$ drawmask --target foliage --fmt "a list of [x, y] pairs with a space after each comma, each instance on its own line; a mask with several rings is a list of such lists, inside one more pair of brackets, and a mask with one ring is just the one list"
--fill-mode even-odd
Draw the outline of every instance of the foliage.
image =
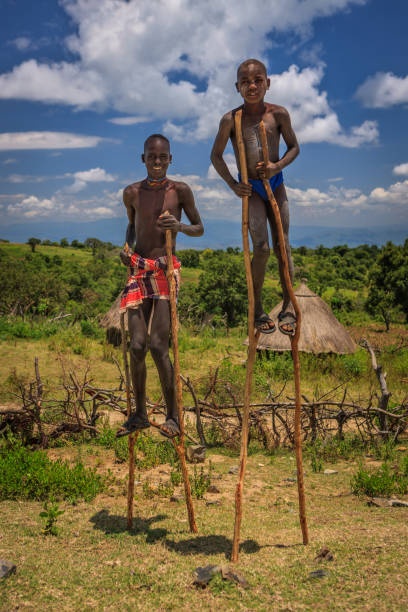
[[[94, 321], [108, 310], [125, 284], [126, 270], [119, 260], [119, 248], [94, 238], [89, 238], [83, 243], [73, 240], [70, 247], [64, 239], [59, 244], [44, 240], [40, 244], [36, 243], [34, 253], [29, 245], [17, 245], [4, 243], [0, 244], [0, 281], [3, 289], [0, 298], [0, 315], [19, 315], [25, 319], [36, 320], [70, 314], [70, 322], [89, 319]], [[322, 246], [312, 249], [301, 247], [292, 249], [296, 282], [306, 276], [309, 287], [325, 299], [341, 322], [348, 324], [364, 320], [365, 312], [390, 319], [398, 314], [399, 310], [408, 314], [407, 284], [405, 280], [407, 275], [408, 245], [396, 246], [390, 243], [381, 249], [375, 246], [363, 245], [352, 249], [342, 244], [330, 249]], [[187, 282], [182, 283], [179, 298], [179, 313], [181, 322], [195, 326], [209, 323], [212, 329], [233, 327], [245, 322], [247, 310], [247, 291], [242, 251], [228, 247], [226, 250], [181, 250], [178, 254], [186, 271]], [[267, 309], [281, 299], [281, 292], [276, 257], [271, 253], [263, 290], [263, 299]]]
[[228, 326], [237, 325], [243, 318], [247, 311], [247, 290], [243, 256], [228, 254], [222, 251], [206, 251], [202, 257], [202, 270], [198, 290], [198, 294], [202, 313], [211, 313], [226, 318]]
[[59, 460], [51, 461], [44, 451], [36, 450], [32, 451], [22, 445], [17, 439], [11, 438], [0, 441], [0, 500], [10, 499], [51, 501], [61, 499], [68, 500], [73, 503], [81, 499], [91, 501], [103, 488], [103, 481], [92, 469], [86, 468], [81, 462], [77, 462], [74, 466], [70, 466], [68, 462]]
[[194, 466], [193, 475], [190, 475], [190, 479], [191, 491], [193, 497], [197, 499], [202, 499], [207, 490], [211, 483], [212, 471], [212, 464], [210, 460], [207, 472], [202, 465], [199, 470], [195, 464]]
[[408, 319], [408, 240], [406, 240], [403, 246], [397, 246], [389, 242], [382, 248], [372, 269], [369, 275], [369, 291], [366, 305], [369, 312], [374, 315], [380, 315], [384, 321], [388, 330], [392, 318], [400, 308], [405, 315], [407, 321]]
[[379, 496], [390, 496], [396, 494], [406, 494], [408, 491], [408, 458], [406, 455], [403, 460], [398, 464], [391, 465], [389, 462], [385, 462], [378, 468], [367, 469], [366, 467], [360, 466], [357, 472], [353, 477], [351, 481], [351, 486], [353, 494], [358, 495], [364, 494], [372, 497]]
[[67, 246], [63, 248], [38, 247], [34, 252], [28, 252], [24, 245], [12, 249], [15, 245], [0, 245], [0, 281], [2, 288], [0, 299], [0, 315], [20, 315], [25, 318], [38, 316], [47, 317], [55, 316], [65, 312], [72, 313], [71, 321], [80, 318], [87, 318], [106, 312], [124, 285], [126, 273], [117, 256], [102, 246], [96, 251], [94, 257], [87, 251], [72, 248]]
[[37, 238], [33, 237], [32, 237], [27, 240], [27, 244], [30, 246], [32, 253], [34, 253], [37, 245], [41, 244], [41, 240]]
[[[167, 463], [173, 466], [177, 465], [177, 456], [173, 445], [164, 440], [159, 441], [148, 432], [143, 432], [139, 433], [135, 443], [135, 462], [138, 467], [142, 469], [148, 469], [163, 464]], [[128, 448], [128, 437], [116, 438], [115, 430], [106, 425], [96, 439], [96, 443], [107, 448], [113, 448], [116, 459], [120, 462], [127, 462], [129, 457]]]
[[325, 439], [320, 438], [306, 445], [305, 450], [305, 454], [310, 457], [312, 468], [314, 472], [318, 472], [322, 470], [324, 461], [334, 463], [342, 459], [348, 460], [357, 458], [367, 451], [368, 443], [362, 441], [361, 437], [353, 435], [349, 435], [342, 438], [335, 436], [329, 437]]
[[45, 502], [43, 511], [40, 512], [39, 516], [44, 519], [45, 523], [42, 533], [45, 535], [58, 535], [58, 529], [56, 524], [58, 517], [65, 513], [61, 509], [60, 511], [58, 504], [54, 502]]
[[200, 258], [199, 251], [192, 249], [186, 249], [177, 252], [177, 255], [180, 260], [183, 267], [194, 268], [198, 268], [200, 263]]

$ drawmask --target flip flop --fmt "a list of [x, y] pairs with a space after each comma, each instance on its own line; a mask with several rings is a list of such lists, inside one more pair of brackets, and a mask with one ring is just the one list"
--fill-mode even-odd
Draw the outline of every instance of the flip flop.
[[270, 334], [276, 331], [276, 326], [273, 320], [265, 313], [264, 313], [255, 319], [255, 326], [257, 330], [264, 334]]
[[178, 424], [177, 421], [172, 418], [168, 419], [161, 425], [160, 430], [161, 435], [170, 439], [172, 439], [180, 435], [180, 429]]
[[[281, 312], [278, 316], [278, 322], [279, 320], [278, 326], [280, 332], [286, 335], [293, 336], [296, 331], [296, 318], [294, 314], [289, 311]], [[283, 326], [291, 327], [291, 330], [283, 329]]]
[[131, 416], [118, 430], [116, 433], [116, 438], [123, 437], [140, 430], [146, 429], [150, 427], [150, 423], [147, 418], [143, 417], [135, 416]]

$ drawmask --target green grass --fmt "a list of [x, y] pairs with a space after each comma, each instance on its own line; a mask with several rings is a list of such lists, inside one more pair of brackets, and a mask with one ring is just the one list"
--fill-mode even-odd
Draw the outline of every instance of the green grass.
[[[313, 472], [305, 466], [305, 485], [310, 544], [302, 545], [297, 506], [297, 489], [293, 477], [295, 466], [293, 453], [285, 452], [268, 462], [262, 454], [249, 456], [245, 483], [239, 564], [233, 565], [230, 560], [234, 521], [234, 496], [237, 477], [228, 471], [237, 464], [237, 458], [211, 454], [212, 475], [219, 492], [193, 502], [199, 534], [189, 533], [185, 504], [156, 494], [147, 499], [142, 482], [135, 487], [134, 522], [132, 530], [126, 529], [126, 487], [112, 495], [99, 494], [91, 504], [59, 504], [58, 535], [52, 538], [42, 535], [41, 502], [0, 501], [0, 521], [2, 525], [1, 556], [17, 564], [17, 573], [0, 583], [0, 611], [5, 612], [12, 609], [71, 610], [87, 609], [108, 610], [260, 610], [405, 610], [408, 604], [406, 528], [407, 508], [371, 508], [362, 497], [350, 495], [350, 478], [358, 465], [340, 460], [334, 464], [337, 473], [330, 476]], [[247, 588], [215, 576], [206, 589], [193, 587], [196, 568], [210, 564], [230, 567], [246, 578]], [[156, 470], [144, 472], [153, 488], [161, 478], [163, 494], [167, 485], [166, 474]], [[332, 561], [317, 562], [316, 555], [326, 546], [334, 557]], [[126, 481], [126, 466], [117, 466], [122, 478]], [[315, 570], [324, 570], [322, 578], [312, 578]]]

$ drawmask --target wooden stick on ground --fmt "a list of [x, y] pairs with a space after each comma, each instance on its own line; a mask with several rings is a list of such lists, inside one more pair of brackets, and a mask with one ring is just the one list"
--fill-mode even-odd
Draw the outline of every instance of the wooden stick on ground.
[[[301, 401], [300, 378], [300, 368], [298, 347], [301, 325], [301, 315], [290, 277], [288, 259], [286, 249], [284, 236], [279, 208], [268, 180], [264, 179], [263, 184], [267, 194], [274, 216], [278, 234], [278, 240], [281, 260], [283, 267], [284, 281], [296, 315], [296, 330], [294, 335], [290, 336], [292, 357], [294, 365], [295, 395], [295, 414], [294, 419], [295, 441], [295, 447], [297, 467], [297, 475], [299, 506], [299, 514], [303, 540], [303, 544], [308, 544], [308, 533], [305, 504], [304, 481], [301, 434]], [[263, 156], [265, 164], [269, 161], [269, 156], [266, 132], [264, 121], [260, 121], [260, 134]]]
[[172, 234], [171, 230], [166, 230], [166, 240], [167, 272], [169, 285], [170, 297], [171, 322], [172, 336], [174, 374], [176, 387], [176, 396], [180, 434], [178, 443], [174, 438], [173, 443], [180, 461], [183, 479], [190, 530], [193, 534], [198, 532], [195, 520], [194, 509], [192, 501], [190, 481], [186, 463], [185, 450], [184, 415], [182, 401], [182, 388], [178, 344], [178, 320], [177, 315], [176, 284], [174, 274]]
[[[242, 422], [239, 476], [235, 496], [235, 521], [231, 560], [237, 563], [239, 552], [240, 529], [242, 520], [243, 490], [246, 466], [249, 426], [250, 399], [252, 386], [253, 367], [255, 359], [257, 343], [259, 332], [255, 333], [255, 328], [254, 324], [255, 314], [254, 296], [249, 244], [248, 233], [249, 226], [248, 197], [244, 196], [242, 200], [242, 231], [244, 260], [248, 293], [248, 334], [249, 340], [247, 358], [247, 364], [244, 397], [244, 404]], [[248, 178], [245, 148], [242, 136], [242, 108], [235, 113], [235, 129], [239, 154], [241, 179], [243, 183], [248, 183]]]
[[[127, 528], [132, 530], [133, 522], [134, 483], [135, 478], [134, 475], [135, 471], [134, 450], [135, 442], [139, 432], [136, 432], [129, 435], [128, 439], [129, 459], [128, 485], [127, 504]], [[124, 322], [125, 313], [121, 313], [120, 318], [120, 322], [122, 341], [122, 348], [124, 367], [126, 391], [127, 413], [127, 418], [129, 419], [131, 415], [131, 387], [128, 361], [127, 354], [127, 336], [125, 328], [125, 320]]]

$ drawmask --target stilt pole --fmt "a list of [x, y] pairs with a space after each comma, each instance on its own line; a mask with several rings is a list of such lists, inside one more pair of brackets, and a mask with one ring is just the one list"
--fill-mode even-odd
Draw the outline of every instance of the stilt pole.
[[[129, 435], [128, 439], [129, 459], [128, 484], [127, 503], [127, 528], [132, 530], [133, 522], [134, 483], [135, 478], [134, 475], [135, 471], [134, 450], [135, 442], [139, 432], [136, 432]], [[129, 419], [131, 415], [131, 388], [127, 348], [127, 336], [125, 328], [125, 320], [124, 322], [125, 313], [121, 313], [120, 318], [120, 322], [122, 341], [122, 348], [125, 378], [127, 410], [127, 418]]]
[[[294, 418], [295, 448], [297, 468], [297, 476], [299, 507], [299, 515], [304, 545], [309, 543], [306, 515], [303, 463], [302, 454], [301, 427], [301, 401], [300, 378], [300, 368], [298, 347], [301, 325], [301, 314], [295, 294], [293, 289], [289, 271], [289, 267], [281, 218], [279, 208], [268, 180], [264, 179], [263, 184], [267, 194], [274, 216], [278, 234], [278, 240], [283, 271], [285, 285], [294, 309], [296, 317], [296, 330], [294, 335], [290, 336], [292, 357], [294, 366], [295, 396], [295, 414]], [[269, 156], [266, 132], [265, 126], [263, 121], [260, 122], [260, 134], [263, 156], [265, 164], [269, 161]]]
[[[242, 519], [244, 478], [246, 469], [248, 442], [250, 402], [252, 386], [253, 369], [256, 353], [257, 342], [259, 333], [255, 333], [255, 327], [254, 323], [255, 313], [254, 296], [248, 233], [249, 226], [248, 196], [243, 196], [242, 201], [242, 229], [243, 249], [248, 295], [248, 336], [249, 340], [247, 358], [246, 376], [244, 394], [244, 403], [242, 419], [241, 441], [239, 475], [235, 496], [235, 521], [231, 560], [237, 563], [239, 554], [240, 531]], [[239, 154], [241, 178], [243, 183], [248, 183], [248, 176], [244, 141], [242, 137], [242, 109], [235, 112], [235, 130]]]
[[178, 442], [173, 438], [173, 443], [180, 461], [183, 479], [186, 503], [188, 515], [190, 531], [197, 534], [198, 530], [195, 520], [194, 508], [192, 501], [190, 481], [186, 463], [185, 450], [184, 415], [182, 400], [182, 384], [180, 368], [178, 341], [178, 323], [176, 293], [176, 284], [174, 275], [173, 254], [172, 234], [171, 230], [166, 230], [166, 240], [167, 272], [169, 285], [170, 299], [171, 323], [173, 355], [174, 374], [176, 389], [176, 398], [180, 433]]

